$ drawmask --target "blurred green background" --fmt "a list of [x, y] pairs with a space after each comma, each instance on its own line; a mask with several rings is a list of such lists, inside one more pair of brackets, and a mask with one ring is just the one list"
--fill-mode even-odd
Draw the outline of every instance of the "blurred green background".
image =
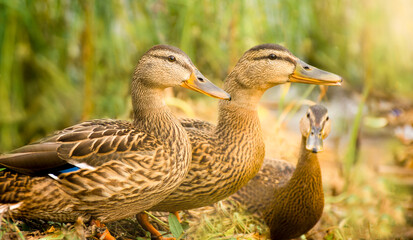
[[[203, 73], [219, 85], [244, 51], [258, 44], [270, 42], [283, 44], [297, 56], [313, 65], [341, 75], [346, 79], [346, 89], [361, 92], [367, 82], [372, 84], [372, 90], [388, 96], [400, 95], [408, 98], [413, 89], [413, 45], [409, 42], [413, 35], [412, 19], [413, 3], [408, 0], [332, 0], [328, 1], [270, 0], [255, 0], [233, 1], [207, 0], [198, 1], [184, 0], [128, 1], [109, 0], [97, 1], [47, 0], [43, 1], [17, 0], [0, 0], [0, 152], [7, 151], [39, 138], [47, 134], [85, 119], [109, 117], [127, 118], [130, 106], [128, 94], [128, 87], [132, 71], [140, 56], [151, 46], [161, 43], [174, 45], [184, 50]], [[203, 96], [185, 91], [184, 97], [199, 98]]]
[[[388, 236], [401, 231], [393, 227], [407, 223], [410, 232], [413, 220], [413, 197], [406, 200], [401, 195], [400, 185], [392, 186], [380, 173], [380, 167], [390, 164], [394, 154], [386, 142], [395, 140], [376, 129], [370, 130], [365, 127], [366, 107], [373, 98], [384, 99], [396, 107], [400, 99], [413, 103], [413, 1], [407, 0], [251, 0], [231, 1], [209, 0], [155, 0], [151, 1], [113, 0], [44, 0], [40, 1], [22, 0], [0, 0], [0, 153], [9, 151], [53, 132], [84, 120], [98, 118], [128, 118], [131, 107], [129, 96], [129, 84], [132, 72], [140, 56], [152, 46], [159, 43], [174, 45], [186, 52], [203, 74], [221, 87], [222, 81], [244, 52], [255, 45], [265, 43], [278, 43], [285, 46], [298, 57], [312, 65], [343, 76], [345, 81], [341, 88], [331, 88], [335, 101], [323, 101], [337, 123], [328, 141], [335, 142], [334, 157], [327, 157], [335, 164], [331, 174], [339, 177], [338, 185], [330, 177], [324, 184], [326, 199], [325, 215], [322, 225], [335, 232], [326, 239], [360, 238], [373, 239], [377, 236]], [[280, 137], [278, 125], [283, 121], [296, 126], [296, 121], [286, 121], [285, 113], [293, 116], [298, 108], [284, 101], [290, 89], [287, 84], [277, 88], [280, 96], [269, 99], [276, 102], [279, 115], [261, 118], [266, 130], [265, 134]], [[182, 105], [181, 99], [193, 106], [198, 115], [201, 108], [211, 117], [216, 113], [216, 101], [199, 94], [180, 89], [174, 89], [176, 105]], [[317, 87], [305, 85], [293, 85], [294, 95], [290, 100], [316, 99]], [[269, 148], [289, 153], [284, 149], [279, 149], [280, 143], [294, 140], [289, 133], [280, 140], [266, 143]], [[410, 196], [413, 191], [412, 181], [408, 184]], [[341, 179], [345, 179], [344, 187], [339, 187]], [[260, 113], [277, 112], [259, 109]], [[413, 150], [413, 142], [406, 147]], [[385, 138], [376, 143], [380, 136]], [[224, 232], [219, 227], [217, 233]], [[413, 152], [411, 162], [413, 167]]]

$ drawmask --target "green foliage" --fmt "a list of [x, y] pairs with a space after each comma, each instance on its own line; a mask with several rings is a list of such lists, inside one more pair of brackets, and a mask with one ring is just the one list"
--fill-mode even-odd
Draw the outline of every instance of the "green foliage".
[[349, 183], [350, 185], [352, 175], [351, 172], [357, 161], [358, 155], [357, 146], [360, 133], [361, 123], [363, 115], [363, 110], [365, 106], [366, 100], [370, 90], [370, 86], [366, 86], [364, 90], [362, 99], [361, 100], [358, 106], [358, 109], [353, 122], [350, 137], [348, 144], [348, 148], [345, 156], [344, 163], [344, 172], [346, 180], [346, 186], [347, 188]]
[[23, 234], [20, 230], [17, 224], [6, 219], [1, 216], [0, 217], [0, 239], [3, 239], [3, 237], [7, 238], [11, 238], [24, 240], [25, 238]]
[[181, 235], [185, 232], [184, 231], [177, 217], [172, 213], [170, 213], [168, 217], [169, 227], [172, 234], [176, 239], [180, 239]]
[[[128, 118], [130, 109], [128, 93], [129, 80], [134, 66], [141, 55], [154, 44], [164, 43], [178, 46], [187, 52], [199, 69], [213, 81], [222, 80], [244, 51], [257, 44], [271, 42], [284, 44], [296, 55], [314, 65], [344, 76], [347, 82], [357, 89], [362, 87], [366, 78], [374, 79], [373, 89], [393, 94], [398, 92], [408, 94], [412, 89], [412, 83], [409, 79], [413, 72], [409, 64], [413, 50], [408, 41], [412, 35], [412, 28], [397, 28], [410, 20], [405, 1], [399, 0], [395, 3], [383, 0], [373, 3], [369, 0], [289, 1], [254, 0], [232, 1], [205, 0], [196, 2], [185, 0], [119, 1], [74, 1], [64, 0], [56, 1], [0, 0], [0, 22], [5, 23], [0, 26], [0, 152], [7, 151], [42, 137], [54, 131], [86, 119], [109, 117]], [[181, 95], [199, 99], [205, 97], [179, 89]]]
[[191, 215], [192, 219], [190, 219], [190, 227], [186, 232], [189, 239], [212, 239], [216, 240], [233, 239], [244, 239], [248, 240], [257, 239], [263, 239], [262, 233], [263, 234], [267, 233], [267, 228], [265, 224], [259, 221], [256, 217], [245, 211], [242, 206], [238, 206], [229, 200], [227, 201], [221, 201], [210, 206], [202, 208], [191, 210], [189, 214]]
[[61, 232], [57, 233], [59, 234], [54, 234], [43, 237], [38, 240], [56, 240], [65, 239], [65, 234]]

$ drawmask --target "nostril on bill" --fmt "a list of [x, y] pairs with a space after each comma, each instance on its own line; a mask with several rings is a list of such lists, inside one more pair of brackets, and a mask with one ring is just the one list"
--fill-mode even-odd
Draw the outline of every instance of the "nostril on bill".
[[198, 77], [198, 79], [200, 82], [204, 82], [204, 79], [200, 77]]

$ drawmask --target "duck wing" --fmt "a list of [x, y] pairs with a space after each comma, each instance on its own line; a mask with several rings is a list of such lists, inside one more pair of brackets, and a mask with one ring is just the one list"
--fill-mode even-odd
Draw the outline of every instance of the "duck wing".
[[295, 170], [295, 166], [291, 163], [280, 159], [273, 159], [265, 158], [263, 165], [258, 173], [248, 183], [229, 198], [246, 207], [249, 212], [254, 213], [260, 216], [268, 209], [274, 197], [275, 192], [281, 187], [285, 185], [292, 176]]
[[35, 143], [24, 146], [6, 154], [0, 156], [0, 165], [8, 168], [20, 173], [31, 175], [43, 175], [51, 173], [60, 173], [73, 171], [82, 168], [93, 168], [101, 165], [110, 160], [121, 160], [124, 155], [131, 152], [136, 154], [149, 155], [153, 154], [154, 149], [159, 145], [155, 138], [145, 133], [135, 129], [130, 122], [119, 120], [103, 119], [84, 122], [70, 127], [60, 131]]

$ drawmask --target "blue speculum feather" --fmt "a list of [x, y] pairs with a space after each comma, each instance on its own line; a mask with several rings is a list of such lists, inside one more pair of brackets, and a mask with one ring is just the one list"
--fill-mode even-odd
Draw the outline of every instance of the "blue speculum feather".
[[72, 172], [79, 170], [80, 168], [70, 164], [66, 164], [64, 165], [53, 169], [49, 169], [49, 171], [47, 171], [47, 174], [51, 174], [55, 176], [59, 176], [60, 174]]
[[65, 169], [59, 170], [55, 173], [58, 173], [56, 174], [67, 173], [79, 170], [80, 168], [73, 166], [73, 167]]
[[60, 178], [58, 177], [60, 174], [72, 172], [79, 170], [81, 168], [72, 165], [70, 164], [66, 164], [58, 168], [56, 168], [50, 171], [48, 171], [47, 175], [52, 178], [56, 180], [57, 180]]

